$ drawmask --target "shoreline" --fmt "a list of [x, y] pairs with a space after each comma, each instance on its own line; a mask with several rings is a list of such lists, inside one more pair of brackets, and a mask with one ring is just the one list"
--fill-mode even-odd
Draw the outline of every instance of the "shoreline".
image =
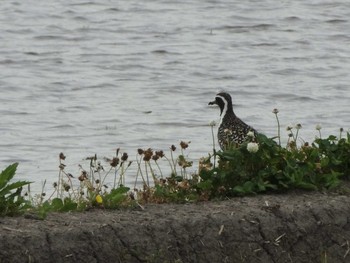
[[297, 192], [292, 193], [263, 195], [247, 197], [239, 197], [223, 201], [212, 201], [187, 204], [146, 204], [143, 210], [139, 208], [118, 210], [93, 209], [85, 212], [57, 213], [50, 213], [45, 220], [38, 220], [29, 214], [23, 216], [0, 218], [0, 262], [92, 262], [267, 262], [350, 262], [350, 196], [332, 193], [323, 194], [319, 192]]

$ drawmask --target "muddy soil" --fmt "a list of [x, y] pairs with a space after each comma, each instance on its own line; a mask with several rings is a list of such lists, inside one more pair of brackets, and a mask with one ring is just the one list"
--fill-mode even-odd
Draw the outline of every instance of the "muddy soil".
[[111, 211], [100, 209], [76, 213], [52, 213], [43, 221], [29, 215], [12, 218], [0, 218], [0, 262], [134, 262], [253, 262], [350, 262], [350, 195], [299, 192], [282, 195], [261, 195], [253, 197], [235, 198], [230, 200], [205, 202], [190, 204], [146, 204], [143, 209], [115, 210]]

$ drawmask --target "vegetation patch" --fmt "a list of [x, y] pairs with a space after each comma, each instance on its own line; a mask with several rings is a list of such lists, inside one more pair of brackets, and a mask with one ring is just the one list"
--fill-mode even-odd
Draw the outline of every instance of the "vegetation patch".
[[[225, 149], [217, 151], [215, 148], [214, 123], [210, 124], [213, 136], [213, 152], [198, 160], [198, 169], [193, 172], [193, 165], [194, 161], [189, 159], [186, 152], [190, 142], [181, 141], [178, 146], [171, 145], [168, 151], [138, 148], [135, 160], [130, 160], [129, 155], [117, 149], [113, 157], [99, 159], [96, 154], [85, 159], [88, 164], [87, 170], [80, 164], [80, 174], [75, 176], [68, 172], [65, 163], [66, 155], [59, 153], [59, 169], [58, 178], [53, 187], [53, 192], [48, 195], [45, 190], [45, 182], [41, 194], [32, 196], [29, 189], [25, 195], [21, 189], [30, 182], [11, 182], [15, 174], [17, 164], [10, 165], [0, 174], [0, 215], [15, 215], [30, 210], [36, 212], [40, 218], [45, 218], [49, 212], [81, 211], [93, 208], [115, 209], [129, 207], [142, 207], [146, 203], [179, 203], [203, 201], [269, 192], [284, 192], [291, 189], [318, 190], [332, 189], [340, 185], [341, 181], [349, 179], [350, 169], [350, 134], [340, 129], [339, 136], [331, 135], [326, 138], [322, 138], [320, 125], [316, 127], [317, 135], [314, 141], [310, 143], [302, 141], [300, 137], [301, 124], [287, 127], [288, 139], [285, 146], [281, 145], [281, 135], [278, 116], [278, 110], [274, 109], [277, 122], [277, 137], [269, 138], [262, 134], [248, 134], [247, 140], [241, 145], [231, 145]], [[135, 181], [133, 186], [126, 185], [125, 178], [130, 175], [129, 169], [132, 165], [137, 167], [131, 171]]]

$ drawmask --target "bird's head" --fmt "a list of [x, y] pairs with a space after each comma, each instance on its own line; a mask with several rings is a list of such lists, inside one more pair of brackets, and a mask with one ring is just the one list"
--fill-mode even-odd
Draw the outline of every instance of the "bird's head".
[[229, 109], [232, 110], [232, 101], [231, 97], [228, 93], [222, 92], [221, 92], [217, 94], [214, 101], [208, 103], [208, 105], [218, 105], [220, 109], [221, 113], [219, 114], [222, 115], [224, 111], [224, 115]]

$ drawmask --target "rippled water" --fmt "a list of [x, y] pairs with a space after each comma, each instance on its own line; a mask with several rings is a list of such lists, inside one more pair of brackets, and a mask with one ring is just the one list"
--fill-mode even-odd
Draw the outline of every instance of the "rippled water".
[[0, 163], [2, 167], [15, 161], [19, 162], [18, 178], [35, 181], [34, 187], [40, 188], [40, 183], [46, 178], [50, 183], [57, 179], [58, 154], [62, 151], [66, 154], [71, 173], [79, 174], [78, 165], [84, 157], [96, 153], [100, 156], [112, 156], [118, 146], [133, 158], [137, 148], [165, 149], [181, 140], [190, 140], [189, 157], [194, 158], [207, 155], [212, 149], [211, 131], [207, 123], [219, 119], [219, 110], [207, 106], [218, 91], [227, 90], [232, 96], [236, 114], [258, 130], [272, 136], [276, 134], [276, 123], [271, 109], [278, 107], [283, 128], [290, 123], [302, 123], [301, 137], [309, 141], [316, 134], [314, 128], [317, 123], [322, 123], [324, 134], [337, 133], [340, 127], [349, 128], [350, 68], [350, 1], [219, 1], [119, 1], [115, 3], [108, 1], [4, 1], [0, 6], [0, 84], [1, 88], [0, 105]]

